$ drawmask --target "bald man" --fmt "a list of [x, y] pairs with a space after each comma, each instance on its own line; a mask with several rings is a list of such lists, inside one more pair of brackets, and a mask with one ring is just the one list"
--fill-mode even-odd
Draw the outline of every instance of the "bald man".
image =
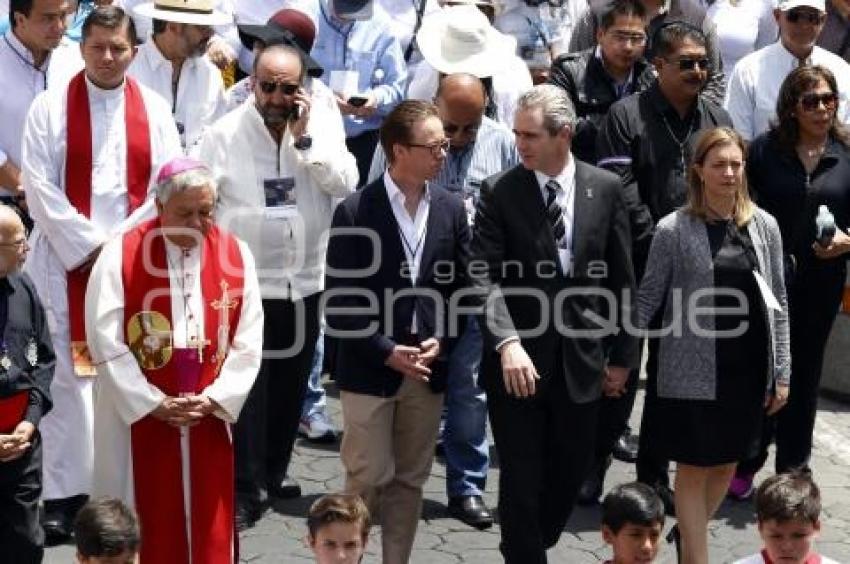
[[[450, 514], [475, 528], [484, 529], [492, 526], [493, 518], [482, 498], [489, 466], [489, 449], [485, 430], [487, 414], [485, 393], [476, 385], [482, 349], [482, 337], [477, 323], [472, 316], [459, 320], [460, 335], [449, 357], [448, 380], [445, 396], [445, 421], [442, 438], [447, 470], [447, 491]], [[468, 74], [454, 74], [441, 77], [435, 100], [445, 133], [451, 144], [440, 172], [432, 182], [456, 194], [464, 200], [471, 227], [481, 184], [485, 178], [514, 166], [519, 162], [512, 134], [507, 128], [484, 115], [487, 102], [485, 90], [480, 79]], [[369, 182], [381, 176], [386, 168], [385, 156], [379, 145], [370, 169]], [[450, 310], [449, 315], [458, 315]]]
[[19, 272], [28, 248], [24, 227], [18, 215], [9, 207], [0, 204], [0, 336], [0, 381], [5, 382], [0, 388], [0, 544], [3, 548], [5, 561], [23, 564], [40, 563], [43, 557], [44, 533], [38, 519], [38, 503], [42, 492], [41, 469], [42, 458], [41, 441], [37, 428], [41, 419], [51, 408], [50, 390], [55, 360], [44, 311], [29, 277]]

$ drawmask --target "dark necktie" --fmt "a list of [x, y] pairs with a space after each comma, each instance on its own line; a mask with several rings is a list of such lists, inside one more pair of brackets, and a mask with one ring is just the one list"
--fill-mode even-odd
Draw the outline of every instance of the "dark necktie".
[[546, 211], [546, 215], [552, 230], [556, 244], [560, 244], [565, 234], [565, 226], [562, 207], [557, 203], [557, 193], [560, 189], [558, 182], [553, 179], [547, 182], [545, 186], [547, 194]]

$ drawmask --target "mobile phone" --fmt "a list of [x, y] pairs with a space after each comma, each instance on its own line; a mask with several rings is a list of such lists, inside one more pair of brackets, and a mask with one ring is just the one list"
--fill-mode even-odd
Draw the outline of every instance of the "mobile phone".
[[348, 98], [347, 103], [353, 106], [358, 107], [363, 106], [368, 100], [368, 98], [359, 96], [352, 96]]
[[300, 116], [300, 108], [297, 104], [293, 104], [286, 118], [289, 121], [297, 121]]

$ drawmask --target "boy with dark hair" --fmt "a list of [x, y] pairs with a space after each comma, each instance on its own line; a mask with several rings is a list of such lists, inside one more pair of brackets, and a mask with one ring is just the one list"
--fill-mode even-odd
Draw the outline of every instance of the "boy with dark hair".
[[665, 519], [664, 505], [652, 487], [638, 482], [617, 485], [605, 497], [602, 506], [602, 533], [604, 541], [612, 546], [614, 556], [605, 564], [628, 564], [653, 561], [658, 554], [659, 542]]
[[79, 512], [74, 523], [74, 533], [77, 549], [77, 561], [81, 564], [132, 564], [136, 562], [140, 544], [140, 533], [135, 514], [119, 499], [104, 497], [86, 503]]
[[315, 555], [317, 564], [354, 564], [361, 561], [367, 544], [371, 521], [368, 509], [362, 499], [358, 495], [344, 494], [329, 494], [318, 499], [310, 508], [307, 519], [308, 533], [306, 540]]
[[764, 548], [758, 553], [737, 561], [735, 564], [769, 564], [781, 562], [791, 564], [838, 564], [833, 560], [819, 555], [813, 549], [812, 543], [820, 531], [820, 520], [821, 502], [819, 489], [808, 473], [794, 472], [775, 475], [765, 480], [759, 487], [756, 494], [756, 510], [759, 533], [764, 543]]

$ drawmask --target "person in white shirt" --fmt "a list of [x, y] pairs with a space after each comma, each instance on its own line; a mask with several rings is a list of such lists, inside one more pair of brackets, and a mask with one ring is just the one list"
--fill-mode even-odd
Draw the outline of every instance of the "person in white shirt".
[[26, 116], [34, 97], [51, 86], [60, 87], [83, 66], [78, 47], [63, 36], [66, 28], [66, 18], [71, 9], [68, 0], [12, 0], [9, 8], [12, 13], [11, 29], [0, 38], [0, 75], [5, 84], [10, 86], [0, 98], [0, 115], [2, 119], [0, 130], [0, 199], [7, 200], [14, 196], [22, 196], [20, 191], [21, 142]]
[[98, 372], [95, 412], [95, 497], [117, 497], [136, 509], [144, 536], [140, 561], [147, 563], [233, 563], [236, 546], [233, 522], [233, 448], [230, 433], [256, 377], [262, 354], [263, 315], [254, 261], [246, 245], [213, 224], [216, 187], [204, 163], [181, 156], [164, 164], [157, 176], [155, 200], [158, 216], [106, 244], [94, 267], [86, 297], [87, 337]]
[[[223, 114], [225, 109], [224, 86], [220, 71], [205, 54], [208, 43], [213, 34], [212, 25], [220, 25], [232, 22], [232, 16], [213, 9], [202, 0], [189, 0], [178, 7], [168, 3], [157, 4], [149, 3], [136, 6], [136, 13], [153, 18], [152, 37], [141, 45], [128, 71], [129, 75], [159, 94], [170, 103], [172, 112], [183, 147], [187, 151], [199, 141], [205, 128], [210, 125]], [[204, 9], [212, 10], [205, 14]]]
[[324, 263], [328, 231], [336, 198], [344, 197], [355, 188], [359, 176], [353, 156], [347, 151], [339, 114], [331, 114], [314, 105], [304, 86], [306, 67], [299, 49], [282, 44], [267, 47], [254, 59], [254, 98], [231, 111], [207, 130], [197, 153], [209, 165], [218, 186], [217, 224], [245, 240], [257, 260], [266, 321], [264, 336], [265, 357], [256, 383], [235, 428], [236, 476], [236, 526], [241, 529], [249, 527], [261, 516], [265, 493], [278, 498], [300, 496], [300, 486], [286, 476], [319, 329], [319, 301], [324, 284]]
[[162, 162], [181, 153], [178, 135], [167, 105], [160, 96], [125, 75], [136, 47], [130, 19], [119, 7], [107, 6], [95, 8], [84, 23], [81, 48], [86, 69], [73, 77], [66, 88], [53, 88], [39, 95], [32, 104], [24, 130], [22, 150], [22, 182], [35, 227], [30, 237], [31, 252], [24, 266], [43, 301], [57, 358], [56, 370], [51, 390], [55, 402], [53, 411], [42, 421], [41, 432], [44, 443], [44, 471], [45, 529], [49, 542], [63, 540], [69, 536], [73, 516], [92, 488], [93, 442], [92, 377], [95, 372], [85, 343], [84, 296], [89, 270], [104, 243], [153, 213], [153, 203], [148, 197], [151, 179]]
[[382, 8], [390, 17], [390, 25], [388, 30], [398, 41], [403, 52], [408, 71], [408, 78], [415, 74], [416, 69], [423, 59], [414, 39], [424, 18], [440, 10], [440, 3], [436, 0], [375, 0], [376, 4]]
[[510, 128], [513, 124], [513, 118], [516, 102], [520, 95], [533, 86], [531, 76], [525, 62], [515, 54], [516, 43], [514, 39], [497, 31], [482, 10], [469, 4], [447, 7], [425, 19], [416, 39], [425, 60], [410, 81], [407, 99], [432, 100], [438, 88], [440, 74], [468, 73], [484, 80], [491, 101], [485, 114]]
[[[707, 29], [716, 28], [719, 49], [723, 67], [730, 72], [741, 58], [776, 41], [778, 29], [773, 13], [774, 0], [717, 0], [710, 3], [706, 11], [706, 20], [703, 27]], [[724, 74], [727, 86], [730, 75], [728, 71]]]
[[839, 92], [839, 119], [850, 125], [850, 65], [838, 56], [815, 45], [824, 24], [826, 15], [824, 0], [782, 0], [774, 12], [779, 29], [779, 40], [741, 59], [732, 71], [723, 105], [731, 117], [735, 128], [747, 142], [769, 129], [770, 121], [774, 118], [778, 95], [782, 82], [793, 69], [803, 64], [820, 65], [829, 69], [835, 77]]

